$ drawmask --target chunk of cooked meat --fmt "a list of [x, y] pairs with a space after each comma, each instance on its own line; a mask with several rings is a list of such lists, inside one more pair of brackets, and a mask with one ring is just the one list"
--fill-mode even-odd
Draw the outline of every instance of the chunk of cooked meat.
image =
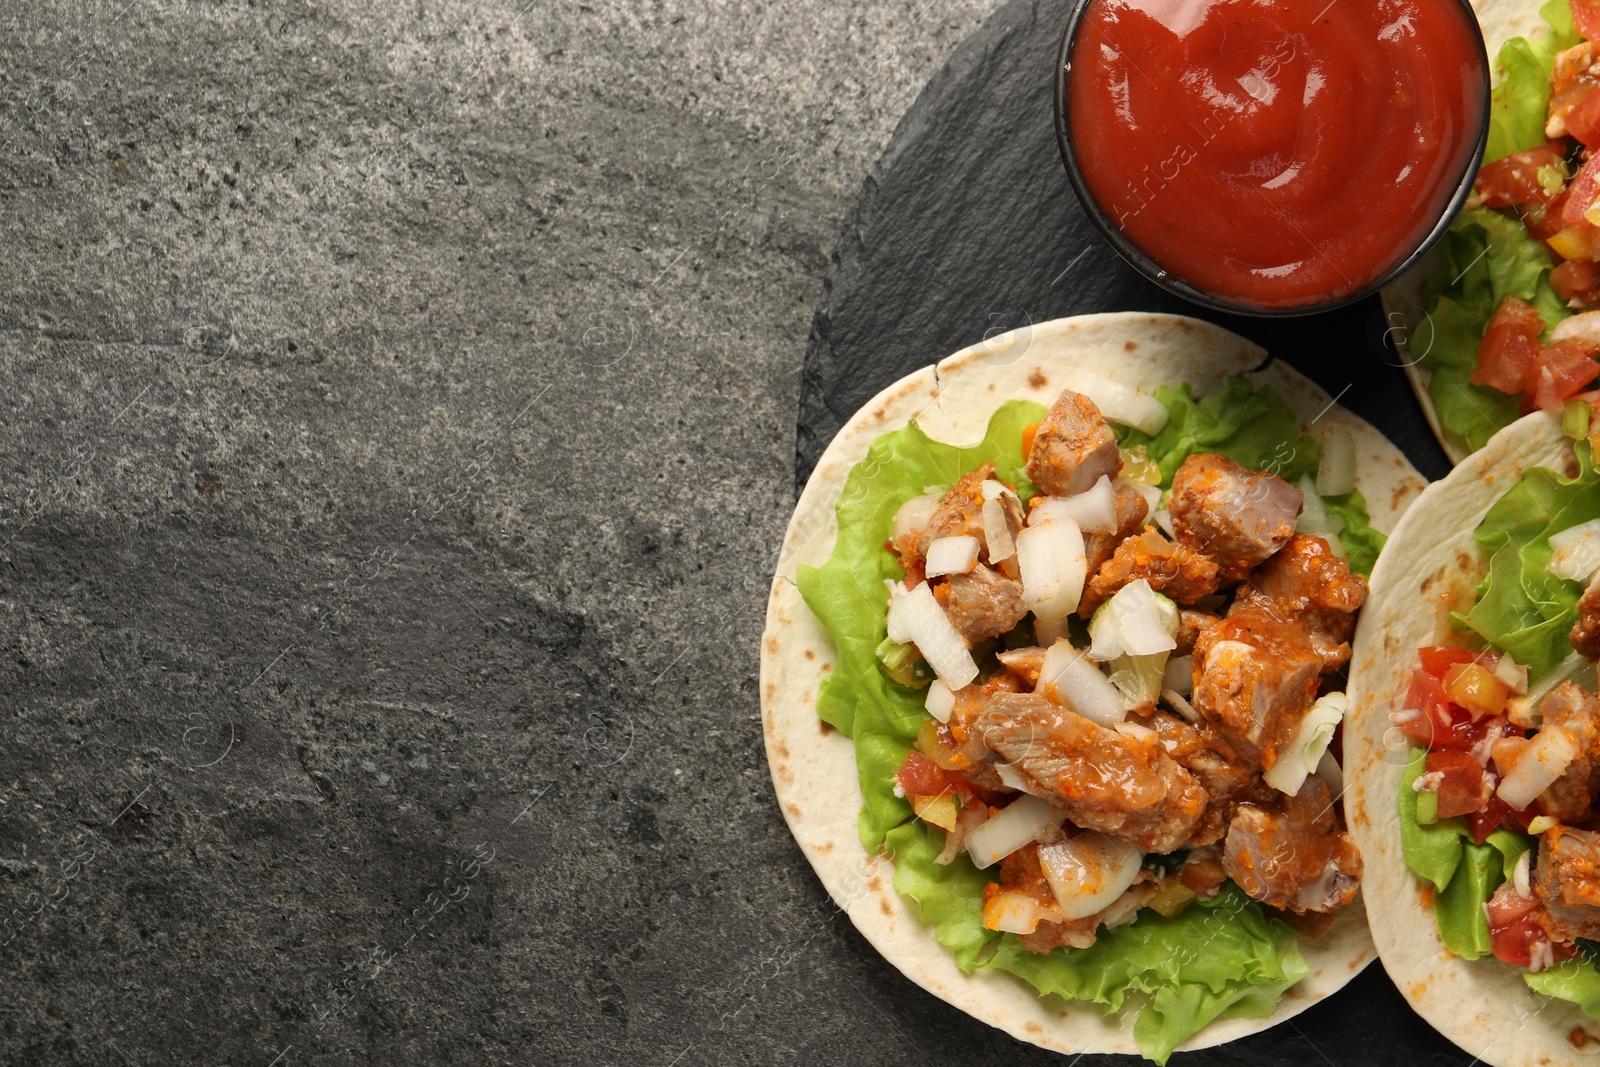
[[1041, 422], [1033, 439], [1026, 467], [1027, 476], [1044, 494], [1056, 496], [1069, 496], [1086, 491], [1102, 476], [1114, 478], [1120, 468], [1121, 460], [1115, 437], [1095, 403], [1089, 397], [1064, 389]]
[[923, 530], [917, 545], [918, 556], [925, 557], [931, 540], [953, 536], [974, 536], [984, 543], [982, 482], [994, 476], [994, 463], [987, 461], [977, 468], [960, 477], [947, 492]]
[[1296, 913], [1332, 911], [1349, 903], [1357, 893], [1364, 863], [1355, 845], [1337, 823], [1332, 793], [1321, 778], [1312, 775], [1295, 796], [1280, 796], [1272, 806], [1241, 804], [1231, 820], [1224, 848], [1223, 863], [1225, 872], [1248, 895], [1274, 907]]
[[950, 575], [945, 585], [945, 595], [940, 598], [952, 625], [971, 645], [1003, 635], [1019, 624], [1029, 611], [1022, 597], [1022, 585], [979, 562], [969, 572]]
[[1578, 745], [1579, 753], [1567, 766], [1562, 775], [1541, 794], [1540, 801], [1546, 814], [1568, 824], [1583, 822], [1591, 817], [1593, 805], [1600, 790], [1600, 699], [1569, 681], [1557, 686], [1538, 705], [1543, 724], [1563, 726]]
[[1113, 555], [1087, 583], [1078, 610], [1080, 617], [1087, 618], [1107, 599], [1133, 581], [1143, 578], [1157, 591], [1182, 604], [1189, 604], [1216, 591], [1220, 579], [1217, 565], [1205, 556], [1170, 540], [1154, 529], [1146, 529], [1142, 533], [1127, 538], [1118, 544]]
[[1543, 923], [1554, 941], [1570, 942], [1578, 938], [1600, 939], [1600, 833], [1557, 825], [1541, 835], [1532, 889], [1545, 911]]
[[1214, 626], [1221, 622], [1221, 617], [1213, 612], [1195, 608], [1181, 608], [1179, 612], [1179, 626], [1175, 636], [1176, 647], [1171, 655], [1178, 656], [1191, 655], [1199, 639]]
[[1350, 571], [1347, 561], [1334, 554], [1327, 541], [1320, 537], [1298, 534], [1241, 582], [1233, 610], [1254, 603], [1303, 631], [1322, 658], [1324, 671], [1335, 669], [1350, 659], [1349, 639], [1354, 625], [1354, 614], [1366, 600], [1367, 585], [1363, 577]]
[[1216, 561], [1225, 580], [1237, 580], [1282, 548], [1294, 534], [1297, 517], [1303, 501], [1300, 490], [1274, 475], [1252, 471], [1219, 455], [1202, 453], [1188, 455], [1173, 478], [1169, 508], [1176, 540]]
[[1105, 728], [1082, 716], [1054, 705], [1038, 694], [998, 694], [978, 716], [977, 728], [985, 744], [1014, 766], [1032, 791], [1060, 807], [1074, 825], [1132, 839], [1144, 852], [1169, 853], [1190, 837], [1203, 815], [1208, 798], [1194, 777], [1166, 754], [1154, 732], [1128, 723], [1120, 729]]
[[1180, 883], [1194, 891], [1201, 900], [1212, 900], [1228, 878], [1223, 866], [1221, 848], [1213, 846], [1198, 848], [1189, 853], [1179, 874]]
[[1200, 638], [1194, 650], [1194, 689], [1190, 701], [1204, 720], [1215, 725], [1220, 734], [1243, 755], [1268, 770], [1275, 764], [1279, 746], [1290, 741], [1317, 694], [1324, 660], [1302, 630], [1255, 605], [1238, 606]]
[[1234, 810], [1239, 803], [1270, 800], [1275, 793], [1260, 779], [1260, 768], [1252, 761], [1244, 757], [1209, 724], [1194, 725], [1164, 711], [1151, 711], [1136, 720], [1155, 732], [1165, 752], [1176, 762], [1195, 777], [1209, 798], [1207, 808], [1195, 831], [1185, 843], [1188, 848], [1200, 848], [1222, 840]]
[[1572, 648], [1589, 659], [1600, 660], [1600, 573], [1597, 573], [1577, 603], [1578, 617], [1571, 630], [1569, 637]]
[[1027, 646], [997, 653], [997, 657], [1003, 666], [1021, 682], [1030, 688], [1036, 687], [1041, 673], [1046, 649], [1040, 646]]
[[1088, 575], [1094, 575], [1105, 562], [1111, 559], [1116, 548], [1121, 542], [1141, 530], [1149, 513], [1149, 507], [1144, 497], [1126, 481], [1120, 481], [1116, 484], [1114, 497], [1117, 528], [1113, 533], [1084, 533]]

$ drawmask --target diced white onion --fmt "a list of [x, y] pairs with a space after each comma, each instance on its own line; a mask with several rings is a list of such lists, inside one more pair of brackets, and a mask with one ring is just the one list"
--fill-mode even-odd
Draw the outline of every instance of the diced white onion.
[[1043, 844], [1039, 849], [1041, 865], [1066, 920], [1082, 919], [1104, 910], [1122, 895], [1139, 876], [1143, 855], [1131, 842], [1093, 831], [1087, 831], [1075, 837]]
[[1550, 330], [1550, 340], [1552, 344], [1567, 340], [1577, 340], [1600, 346], [1600, 312], [1591, 311], [1570, 316], [1564, 319]]
[[978, 668], [965, 641], [949, 620], [943, 609], [934, 598], [930, 585], [924, 581], [909, 592], [892, 596], [889, 607], [888, 622], [891, 637], [904, 643], [913, 643], [940, 679], [953, 691], [965, 687], [977, 677]]
[[907, 500], [896, 512], [893, 523], [893, 539], [897, 541], [915, 532], [921, 531], [928, 525], [942, 500], [943, 492], [933, 492]]
[[925, 708], [939, 723], [948, 723], [955, 704], [954, 692], [940, 679], [936, 678], [929, 684], [925, 701]]
[[1054, 620], [1036, 620], [1034, 626], [1036, 645], [1047, 648], [1056, 642], [1067, 638], [1070, 630], [1070, 622], [1068, 617]]
[[1331, 752], [1325, 751], [1316, 769], [1317, 776], [1322, 779], [1329, 789], [1331, 796], [1338, 797], [1343, 791], [1343, 779], [1342, 768]]
[[1315, 493], [1324, 496], [1340, 496], [1350, 492], [1355, 488], [1356, 463], [1353, 437], [1349, 431], [1342, 427], [1335, 427], [1324, 435], [1321, 462], [1315, 479]]
[[1509, 655], [1502, 655], [1497, 663], [1493, 672], [1494, 676], [1504, 683], [1516, 694], [1527, 694], [1529, 671], [1527, 666], [1519, 664]]
[[1551, 574], [1559, 578], [1586, 583], [1600, 567], [1600, 519], [1588, 521], [1551, 535], [1549, 539], [1552, 554], [1545, 567]]
[[1128, 385], [1094, 375], [1080, 373], [1072, 376], [1071, 388], [1090, 397], [1108, 421], [1132, 427], [1146, 434], [1156, 434], [1166, 423], [1170, 415], [1166, 406], [1152, 396]]
[[1046, 800], [1025, 794], [991, 817], [967, 836], [967, 850], [972, 861], [979, 868], [987, 868], [1027, 844], [1055, 831], [1062, 823], [1062, 817]]
[[1117, 528], [1115, 493], [1109, 477], [1102, 475], [1089, 490], [1067, 497], [1049, 497], [1035, 505], [1029, 519], [1030, 525], [1065, 516], [1075, 521], [1084, 533], [1113, 533]]
[[1064, 640], [1059, 640], [1047, 649], [1035, 691], [1047, 699], [1103, 726], [1110, 726], [1126, 719], [1126, 707], [1120, 692], [1090, 658]]
[[897, 598], [906, 595], [908, 591], [903, 582], [885, 581], [888, 591], [888, 599], [889, 609], [886, 619], [887, 636], [893, 641], [900, 644], [906, 644], [910, 642], [910, 637], [900, 625], [900, 616], [894, 610], [894, 605]]
[[1342, 692], [1332, 692], [1320, 697], [1306, 713], [1290, 742], [1279, 751], [1274, 765], [1263, 773], [1263, 777], [1268, 785], [1288, 795], [1296, 795], [1309, 775], [1319, 764], [1348, 705], [1348, 697]]
[[1533, 850], [1531, 848], [1522, 852], [1519, 856], [1514, 869], [1513, 880], [1516, 893], [1524, 899], [1532, 899], [1532, 890], [1529, 879], [1530, 856]]
[[1176, 538], [1173, 521], [1170, 512], [1166, 509], [1154, 510], [1149, 519], [1169, 538]]
[[1168, 689], [1163, 691], [1162, 697], [1182, 718], [1191, 723], [1199, 722], [1199, 715], [1184, 695], [1174, 690]]
[[1000, 482], [990, 479], [982, 483], [981, 490], [984, 500], [982, 511], [985, 539], [989, 562], [994, 565], [1015, 555], [1015, 545], [1005, 506], [1006, 497], [1016, 502], [1016, 496]]
[[[1311, 479], [1308, 475], [1301, 479], [1298, 486], [1302, 494], [1302, 511], [1296, 522], [1296, 532], [1325, 538], [1332, 547], [1344, 526], [1343, 519], [1328, 512]], [[1343, 553], [1341, 544], [1337, 551], [1342, 557]]]
[[1165, 666], [1163, 676], [1163, 689], [1173, 691], [1186, 697], [1192, 694], [1193, 680], [1193, 655], [1170, 658]]
[[1548, 816], [1540, 815], [1531, 820], [1527, 828], [1529, 834], [1537, 836], [1560, 824], [1558, 820]]
[[933, 539], [927, 550], [925, 571], [928, 578], [954, 574], [962, 574], [971, 571], [976, 564], [980, 548], [979, 539], [970, 535], [957, 535]]
[[1020, 531], [1016, 538], [1016, 549], [1024, 602], [1039, 620], [1062, 620], [1077, 608], [1086, 581], [1087, 562], [1081, 530], [1071, 518], [1060, 517]]
[[1170, 600], [1155, 593], [1146, 579], [1138, 579], [1121, 588], [1097, 610], [1090, 624], [1091, 646], [1088, 655], [1101, 662], [1108, 662], [1124, 655], [1142, 656], [1171, 651], [1176, 647], [1175, 635], [1179, 613]]
[[1505, 775], [1496, 794], [1515, 810], [1522, 811], [1564, 773], [1567, 767], [1578, 754], [1578, 746], [1568, 731], [1561, 726], [1549, 725], [1539, 731], [1523, 749]]
[[1019, 792], [1033, 794], [1033, 790], [1020, 771], [1010, 763], [998, 762], [993, 764], [995, 770], [1004, 785]]

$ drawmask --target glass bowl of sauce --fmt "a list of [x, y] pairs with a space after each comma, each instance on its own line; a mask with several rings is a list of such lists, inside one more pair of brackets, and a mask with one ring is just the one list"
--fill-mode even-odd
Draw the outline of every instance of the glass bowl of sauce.
[[1199, 304], [1234, 313], [1275, 316], [1327, 310], [1368, 296], [1412, 266], [1447, 228], [1470, 194], [1484, 149], [1490, 103], [1489, 62], [1476, 19], [1466, 0], [1081, 0], [1064, 34], [1056, 88], [1056, 123], [1061, 152], [1076, 193], [1106, 238], [1125, 259], [1158, 285]]

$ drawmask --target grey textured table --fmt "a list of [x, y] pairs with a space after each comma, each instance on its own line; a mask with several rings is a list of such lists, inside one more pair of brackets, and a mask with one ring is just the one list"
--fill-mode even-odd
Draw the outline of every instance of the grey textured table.
[[921, 85], [988, 12], [988, 0], [778, 5], [577, 2], [52, 0], [0, 8], [0, 877], [0, 1064], [825, 1063], [1061, 1062], [972, 1022], [910, 986], [829, 906], [777, 815], [761, 750], [754, 661], [772, 555], [792, 503], [801, 359], [829, 254], [860, 184]]

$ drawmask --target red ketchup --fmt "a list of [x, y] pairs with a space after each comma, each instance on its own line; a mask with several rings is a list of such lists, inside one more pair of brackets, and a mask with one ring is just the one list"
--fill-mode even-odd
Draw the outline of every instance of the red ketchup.
[[1070, 134], [1083, 179], [1113, 226], [1168, 274], [1227, 302], [1261, 310], [1291, 309], [1336, 301], [1374, 285], [1418, 247], [1443, 214], [1478, 151], [1486, 89], [1485, 63], [1477, 23], [1458, 0], [1090, 0], [1073, 44], [1065, 74]]

